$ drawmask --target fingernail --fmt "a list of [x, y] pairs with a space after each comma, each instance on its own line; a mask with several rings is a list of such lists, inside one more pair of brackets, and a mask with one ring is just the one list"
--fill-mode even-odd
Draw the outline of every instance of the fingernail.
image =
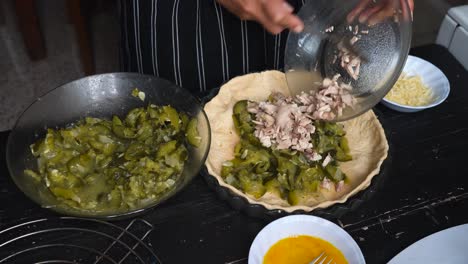
[[293, 30], [295, 33], [299, 33], [302, 32], [303, 28], [304, 30], [304, 26], [301, 24], [293, 28]]
[[287, 12], [291, 13], [294, 9], [289, 3], [285, 2], [283, 2], [283, 6], [287, 11]]

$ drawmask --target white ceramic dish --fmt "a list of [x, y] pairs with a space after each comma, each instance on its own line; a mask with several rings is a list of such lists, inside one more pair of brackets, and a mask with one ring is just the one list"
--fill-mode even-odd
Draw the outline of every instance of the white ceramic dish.
[[431, 264], [447, 263], [454, 264], [464, 264], [468, 263], [468, 253], [467, 249], [468, 241], [468, 224], [465, 224], [447, 229], [436, 233], [422, 239], [416, 242], [404, 250], [392, 259], [388, 264], [420, 264], [418, 263]]
[[341, 251], [349, 263], [358, 264], [362, 264], [366, 262], [358, 245], [348, 233], [335, 224], [327, 220], [318, 217], [306, 215], [293, 215], [281, 218], [269, 224], [259, 232], [253, 242], [249, 252], [248, 263], [251, 264], [262, 264], [264, 256], [270, 248], [273, 245], [280, 240], [291, 236], [304, 235], [318, 237], [331, 243]]
[[409, 56], [402, 72], [409, 76], [418, 75], [422, 78], [423, 83], [429, 87], [432, 91], [434, 95], [433, 102], [426, 106], [415, 107], [403, 105], [390, 101], [384, 98], [381, 102], [386, 106], [394, 110], [401, 112], [417, 112], [426, 109], [434, 107], [440, 104], [445, 101], [449, 94], [450, 90], [450, 86], [449, 82], [447, 78], [442, 72], [442, 71], [432, 64], [422, 59], [413, 56]]

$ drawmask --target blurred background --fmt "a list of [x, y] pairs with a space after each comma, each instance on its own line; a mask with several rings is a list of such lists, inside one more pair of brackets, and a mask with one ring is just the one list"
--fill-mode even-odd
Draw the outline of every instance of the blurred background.
[[[62, 84], [89, 74], [119, 71], [119, 26], [117, 18], [117, 6], [114, 0], [0, 0], [0, 131], [11, 129], [20, 113], [37, 97]], [[468, 0], [415, 0], [414, 24], [413, 33], [413, 47], [434, 43], [444, 16], [451, 7], [468, 4]]]

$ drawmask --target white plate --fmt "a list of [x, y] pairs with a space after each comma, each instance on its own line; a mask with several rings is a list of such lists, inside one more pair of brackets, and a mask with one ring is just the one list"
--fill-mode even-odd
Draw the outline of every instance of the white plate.
[[348, 233], [335, 224], [327, 220], [318, 217], [307, 215], [294, 215], [281, 218], [269, 224], [259, 232], [252, 244], [249, 253], [248, 264], [261, 264], [267, 251], [277, 242], [282, 239], [293, 236], [304, 235], [318, 237], [329, 242], [341, 251], [350, 264], [364, 264], [365, 260], [358, 245]]
[[468, 264], [468, 224], [465, 224], [447, 229], [436, 233], [422, 239], [416, 242], [404, 250], [391, 260], [388, 264], [438, 264], [442, 263], [447, 264]]
[[403, 70], [403, 73], [409, 76], [419, 75], [421, 78], [424, 84], [428, 86], [432, 91], [434, 96], [433, 102], [426, 106], [415, 107], [403, 105], [390, 101], [384, 98], [381, 103], [394, 110], [402, 112], [415, 112], [434, 107], [440, 104], [445, 101], [448, 96], [450, 92], [450, 85], [448, 80], [441, 70], [429, 62], [414, 56], [409, 56]]

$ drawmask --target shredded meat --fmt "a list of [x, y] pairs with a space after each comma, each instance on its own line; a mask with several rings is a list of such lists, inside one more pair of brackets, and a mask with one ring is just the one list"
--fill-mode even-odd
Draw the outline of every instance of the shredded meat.
[[338, 192], [342, 191], [342, 190], [344, 186], [344, 181], [339, 181], [338, 183], [334, 183], [330, 180], [327, 178], [324, 178], [320, 184], [320, 187], [329, 191], [334, 187], [335, 191]]
[[[341, 67], [345, 69], [348, 74], [355, 80], [357, 80], [359, 76], [361, 61], [360, 57], [358, 55], [354, 54], [345, 47], [342, 41], [338, 43], [337, 48], [339, 52], [338, 57], [341, 58], [341, 64], [340, 62]], [[355, 36], [350, 40], [350, 44], [354, 44], [359, 38]]]
[[[352, 107], [355, 102], [354, 98], [350, 93], [352, 87], [347, 84], [339, 83], [340, 75], [336, 75], [332, 79], [326, 78], [323, 81], [320, 89], [316, 91], [314, 90], [308, 93], [302, 93], [294, 97], [287, 97], [279, 93], [272, 94], [273, 99], [272, 102], [249, 102], [247, 108], [250, 113], [255, 114], [255, 120], [253, 120], [255, 127], [254, 135], [258, 138], [263, 146], [268, 147], [274, 146], [278, 149], [290, 149], [302, 152], [309, 160], [316, 161], [322, 160], [322, 156], [314, 151], [311, 141], [315, 128], [313, 124], [313, 120], [334, 120], [337, 116], [341, 115], [344, 108], [348, 106]], [[331, 156], [328, 155], [323, 161], [324, 167], [331, 161]]]
[[340, 66], [348, 73], [350, 77], [356, 80], [359, 78], [361, 63], [361, 58], [356, 54], [350, 51], [343, 43], [348, 42], [352, 46], [357, 42], [363, 37], [358, 33], [366, 35], [369, 34], [369, 30], [361, 30], [357, 24], [354, 28], [350, 25], [348, 25], [347, 28], [348, 31], [352, 32], [353, 36], [351, 37], [346, 37], [337, 44], [338, 56], [333, 58], [333, 65], [337, 60], [340, 62]]
[[333, 186], [334, 185], [332, 181], [331, 182], [328, 178], [324, 178], [321, 183], [320, 186], [322, 188], [327, 190], [331, 190]]
[[344, 182], [343, 180], [339, 182], [338, 182], [335, 187], [336, 192], [340, 192], [343, 188], [344, 186]]
[[340, 74], [337, 74], [332, 79], [326, 78], [323, 80], [322, 87], [318, 91], [307, 93], [302, 93], [296, 97], [296, 101], [301, 104], [300, 109], [316, 120], [333, 120], [338, 116], [342, 115], [343, 109], [347, 106], [352, 107], [355, 102], [354, 97], [350, 94], [351, 90], [351, 86], [343, 83], [339, 83]]
[[253, 102], [249, 102], [248, 111], [256, 115], [254, 122], [256, 125], [255, 135], [265, 147], [269, 147], [273, 144], [279, 149], [291, 149], [303, 152], [307, 150], [312, 149], [311, 136], [315, 131], [312, 121], [291, 98], [287, 98], [278, 93], [274, 95], [276, 103], [264, 102], [257, 103]]
[[310, 150], [306, 150], [306, 152], [304, 153], [307, 158], [312, 161], [318, 161], [322, 159], [322, 156], [314, 151]]

